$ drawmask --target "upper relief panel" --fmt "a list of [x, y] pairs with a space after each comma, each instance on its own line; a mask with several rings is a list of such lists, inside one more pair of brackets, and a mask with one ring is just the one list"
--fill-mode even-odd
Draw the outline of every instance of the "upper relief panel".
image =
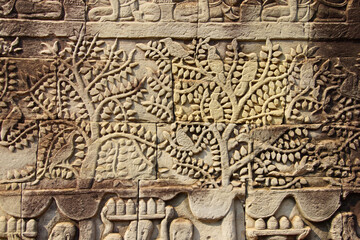
[[349, 0], [300, 0], [278, 1], [271, 0], [269, 1], [261, 1], [262, 9], [261, 13], [261, 17], [262, 21], [294, 22], [301, 22], [318, 21], [333, 22], [346, 21], [346, 10], [348, 3], [350, 7]]
[[[356, 18], [356, 11], [358, 3], [352, 0], [289, 0], [285, 1], [267, 0], [185, 0], [154, 0], [150, 1], [140, 0], [103, 0], [99, 1], [89, 0], [87, 3], [88, 10], [87, 17], [89, 21], [128, 21], [151, 22], [165, 21], [190, 22], [217, 22], [258, 21], [301, 22], [317, 21], [334, 22], [353, 20]], [[81, 0], [42, 0], [38, 1], [32, 0], [27, 1], [23, 0], [3, 0], [0, 4], [1, 5], [0, 18], [12, 18], [46, 20], [85, 20], [85, 1]]]
[[81, 0], [39, 0], [41, 1], [33, 0], [5, 0], [0, 2], [0, 17], [5, 18], [35, 19], [40, 20], [84, 20], [85, 7], [85, 3]]
[[[87, 32], [93, 35], [97, 33], [104, 38], [165, 38], [192, 39], [197, 37], [217, 39], [233, 39], [266, 40], [266, 38], [275, 39], [328, 39], [359, 38], [359, 32], [353, 23], [360, 21], [358, 14], [360, 8], [358, 3], [353, 0], [289, 0], [283, 1], [265, 0], [98, 0], [2, 0], [0, 4], [0, 21], [4, 27], [0, 31], [0, 35], [9, 36], [18, 36], [41, 37], [52, 35], [59, 37], [65, 37], [73, 34], [71, 28], [86, 22]], [[16, 22], [9, 22], [8, 18]]]
[[206, 22], [211, 21], [215, 22], [234, 21], [239, 21], [239, 13], [240, 1], [238, 0], [233, 1], [225, 0], [200, 0], [196, 1], [158, 0], [151, 1], [135, 0], [108, 0], [106, 1], [97, 1], [93, 3], [89, 2], [90, 10], [88, 13], [88, 19], [91, 21], [98, 21], [102, 22], [107, 21], [129, 21], [152, 22], [164, 21], [169, 22], [175, 21], [180, 22]]
[[357, 8], [356, 3], [351, 0], [289, 0], [285, 1], [267, 0], [199, 0], [195, 1], [161, 0], [148, 1], [130, 0], [105, 0], [101, 1], [89, 1], [88, 21], [127, 21], [156, 22], [161, 21], [170, 22], [174, 21], [179, 22], [249, 22], [253, 21], [278, 22], [308, 22], [312, 21], [331, 22], [343, 22], [356, 17], [353, 10]]

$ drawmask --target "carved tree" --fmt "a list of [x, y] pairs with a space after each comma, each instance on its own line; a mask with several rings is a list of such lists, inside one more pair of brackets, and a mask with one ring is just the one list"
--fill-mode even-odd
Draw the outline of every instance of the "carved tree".
[[[164, 39], [155, 44], [157, 49], [149, 45], [137, 45], [145, 52], [145, 56], [158, 62], [172, 60], [172, 71], [175, 81], [174, 90], [175, 114], [179, 121], [204, 122], [209, 123], [184, 123], [172, 124], [170, 132], [164, 131], [163, 135], [166, 141], [159, 145], [174, 158], [173, 167], [178, 174], [188, 175], [190, 178], [199, 179], [198, 183], [205, 187], [217, 187], [230, 185], [239, 186], [248, 181], [254, 186], [270, 186], [276, 188], [301, 187], [308, 184], [303, 175], [312, 172], [317, 168], [322, 168], [328, 171], [328, 175], [340, 167], [333, 160], [333, 149], [326, 145], [322, 154], [321, 149], [325, 143], [318, 143], [312, 133], [323, 127], [324, 131], [332, 126], [329, 120], [320, 125], [322, 118], [333, 119], [329, 110], [337, 111], [328, 95], [332, 89], [342, 89], [347, 83], [343, 79], [352, 74], [343, 69], [337, 71], [335, 66], [328, 70], [330, 62], [313, 56], [317, 49], [298, 46], [287, 54], [283, 54], [278, 44], [274, 45], [268, 40], [259, 54], [254, 53], [246, 54], [239, 51], [237, 41], [233, 40], [227, 47], [225, 59], [221, 58], [215, 47], [209, 44], [210, 39], [199, 39], [185, 46], [168, 39]], [[280, 124], [284, 122], [297, 124], [266, 128], [266, 125]], [[211, 153], [211, 162], [204, 162], [203, 152]], [[349, 167], [339, 169], [343, 176], [349, 173]], [[169, 56], [161, 55], [160, 51], [169, 52]], [[329, 78], [333, 79], [327, 85], [323, 82]], [[340, 148], [339, 153], [345, 154], [346, 149]], [[332, 138], [331, 143], [336, 144], [337, 140]], [[350, 139], [342, 145], [350, 145]], [[247, 124], [240, 128], [237, 124]], [[353, 103], [349, 99], [348, 106]]]
[[[150, 174], [155, 166], [156, 146], [156, 134], [146, 127], [130, 122], [137, 119], [137, 113], [134, 107], [135, 103], [146, 106], [146, 110], [161, 121], [168, 121], [172, 119], [171, 79], [165, 76], [166, 69], [155, 73], [150, 73], [139, 80], [135, 76], [134, 71], [139, 64], [133, 60], [135, 49], [128, 54], [123, 50], [118, 48], [118, 39], [111, 45], [99, 39], [97, 35], [90, 37], [86, 35], [83, 27], [78, 35], [70, 38], [63, 49], [57, 40], [52, 46], [44, 42], [45, 49], [40, 52], [53, 59], [49, 67], [45, 66], [37, 77], [27, 76], [19, 80], [26, 86], [26, 90], [14, 91], [13, 95], [22, 96], [27, 105], [40, 121], [39, 127], [40, 133], [36, 173], [32, 172], [31, 177], [37, 176], [33, 184], [44, 178], [60, 178], [70, 179], [75, 178], [88, 179], [94, 177], [98, 181], [120, 177], [125, 178], [135, 178], [141, 175]], [[37, 129], [36, 120], [29, 120], [31, 124], [21, 129], [21, 136], [15, 139], [11, 138], [12, 133], [8, 133], [10, 128], [3, 121], [2, 134], [10, 137], [3, 137], [4, 143], [12, 148], [17, 146], [32, 129], [35, 134]], [[10, 176], [2, 183], [8, 183], [29, 181], [29, 176]], [[130, 165], [132, 169], [125, 169]]]

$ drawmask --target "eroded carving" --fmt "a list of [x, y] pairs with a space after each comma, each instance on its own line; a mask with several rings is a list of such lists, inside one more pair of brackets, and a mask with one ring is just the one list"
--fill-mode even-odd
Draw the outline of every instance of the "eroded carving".
[[314, 0], [314, 1], [289, 0], [285, 2], [277, 2], [266, 4], [262, 12], [262, 18], [264, 21], [295, 22], [293, 21], [307, 22], [312, 20], [319, 21], [345, 21], [346, 19], [345, 10], [348, 2], [347, 0], [341, 1]]
[[359, 236], [356, 230], [357, 225], [356, 218], [354, 214], [350, 212], [346, 212], [342, 213], [338, 213], [334, 218], [331, 223], [331, 227], [329, 233], [329, 239], [359, 239]]
[[[192, 239], [193, 233], [193, 225], [191, 221], [187, 219], [179, 218], [173, 219], [175, 216], [175, 209], [171, 206], [165, 206], [165, 202], [161, 199], [156, 199], [152, 198], [146, 199], [142, 199], [136, 204], [133, 199], [111, 198], [107, 202], [101, 212], [101, 218], [104, 225], [104, 229], [102, 235], [104, 239], [134, 239], [134, 238], [146, 240], [155, 239], [161, 240]], [[115, 222], [122, 222], [120, 221], [130, 222], [123, 236], [119, 233], [113, 233]], [[153, 221], [158, 221], [161, 220], [160, 227], [157, 238], [154, 236], [153, 232], [155, 228]]]
[[13, 217], [12, 217], [8, 219], [7, 220], [5, 216], [1, 216], [0, 219], [0, 234], [1, 238], [10, 239], [27, 239], [31, 240], [36, 239], [37, 233], [37, 222], [33, 219], [31, 219], [27, 221], [23, 219], [17, 219]]
[[[353, 58], [338, 59], [329, 53], [318, 53], [318, 47], [272, 40], [246, 43], [238, 39], [230, 41], [200, 38], [181, 40], [169, 38], [132, 41], [108, 38], [87, 34], [84, 26], [76, 36], [55, 39], [44, 37], [42, 57], [30, 59], [34, 52], [22, 54], [22, 48], [28, 49], [33, 40], [14, 38], [1, 39], [0, 103], [1, 111], [0, 149], [6, 156], [34, 148], [35, 158], [28, 156], [26, 163], [23, 156], [11, 157], [14, 167], [1, 169], [0, 232], [2, 238], [15, 239], [163, 239], [241, 239], [246, 236], [250, 239], [357, 239], [356, 206], [349, 209], [342, 206], [347, 193], [359, 191], [359, 87], [358, 68]], [[204, 2], [196, 3], [198, 13], [189, 7], [189, 3], [158, 2], [144, 3], [111, 1], [112, 6], [101, 9], [97, 5], [89, 11], [94, 21], [191, 21], [199, 22], [235, 20], [224, 13], [237, 13], [237, 9]], [[297, 21], [304, 20], [298, 3], [294, 20], [291, 12], [277, 17], [276, 21]], [[316, 12], [310, 20], [323, 20], [319, 4]], [[343, 21], [346, 8], [344, 4], [335, 20]], [[265, 4], [262, 14], [266, 14], [269, 6]], [[85, 26], [103, 26], [96, 23], [90, 23]]]
[[32, 1], [14, 0], [8, 0], [1, 3], [1, 9], [0, 16], [7, 17], [13, 15], [13, 10], [15, 10], [19, 18], [42, 19], [57, 19], [61, 18], [62, 14], [62, 4], [58, 1], [48, 0], [36, 1], [30, 0]]
[[290, 220], [286, 216], [282, 216], [279, 220], [272, 216], [266, 220], [266, 223], [264, 219], [260, 218], [255, 221], [254, 229], [248, 229], [247, 232], [249, 239], [260, 239], [268, 237], [268, 238], [287, 239], [294, 236], [296, 240], [305, 239], [310, 232], [310, 228], [306, 226], [299, 216], [295, 216]]

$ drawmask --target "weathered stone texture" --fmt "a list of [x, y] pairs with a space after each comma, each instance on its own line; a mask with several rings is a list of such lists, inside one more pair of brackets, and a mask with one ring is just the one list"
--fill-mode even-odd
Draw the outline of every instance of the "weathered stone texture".
[[153, 0], [0, 0], [0, 239], [127, 240], [223, 240], [360, 239], [360, 97], [360, 42], [360, 3], [356, 0], [210, 0]]

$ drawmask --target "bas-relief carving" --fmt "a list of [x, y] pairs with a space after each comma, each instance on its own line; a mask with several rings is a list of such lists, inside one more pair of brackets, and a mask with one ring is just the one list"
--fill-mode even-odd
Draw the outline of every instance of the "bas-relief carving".
[[81, 0], [66, 0], [62, 1], [56, 0], [16, 0], [4, 0], [0, 2], [1, 9], [0, 12], [0, 17], [13, 18], [30, 19], [53, 20], [65, 19], [66, 20], [84, 20], [85, 7], [85, 3]]
[[[155, 221], [160, 222], [159, 227], [156, 231], [158, 233], [156, 239], [163, 240], [188, 239], [192, 239], [193, 235], [193, 225], [191, 221], [187, 219], [175, 217], [175, 209], [171, 206], [165, 206], [165, 202], [160, 199], [140, 199], [136, 207], [133, 199], [122, 200], [121, 198], [117, 199], [110, 198], [107, 202], [105, 206], [101, 211], [101, 217], [104, 227], [104, 229], [102, 233], [103, 239], [141, 239], [145, 240], [150, 239], [154, 239], [154, 231], [157, 227]], [[123, 237], [120, 233], [113, 233], [115, 223], [121, 221], [130, 222], [127, 227]]]
[[0, 235], [2, 239], [30, 239], [28, 240], [36, 239], [37, 233], [37, 222], [33, 219], [31, 219], [27, 221], [23, 219], [17, 219], [13, 217], [12, 217], [8, 219], [7, 220], [5, 216], [1, 216], [0, 219]]
[[354, 4], [352, 0], [321, 0], [303, 1], [299, 0], [279, 1], [262, 1], [258, 0], [232, 1], [225, 0], [211, 1], [207, 0], [178, 2], [174, 1], [140, 1], [136, 0], [126, 1], [117, 0], [101, 1], [88, 1], [86, 6], [82, 0], [66, 0], [62, 1], [48, 0], [34, 1], [8, 0], [1, 3], [1, 16], [8, 18], [40, 19], [45, 20], [79, 20], [84, 21], [86, 8], [89, 7], [87, 16], [90, 21], [126, 21], [153, 22], [162, 21], [169, 22], [173, 21], [186, 22], [212, 22], [235, 21], [270, 21], [291, 22], [298, 21], [302, 22], [315, 21], [337, 22], [356, 19], [353, 6]]
[[61, 223], [57, 223], [52, 230], [49, 236], [49, 240], [74, 240], [76, 236], [76, 227], [70, 222], [59, 222]]
[[276, 21], [295, 22], [293, 21], [307, 22], [312, 20], [319, 21], [345, 21], [346, 17], [345, 10], [348, 3], [348, 0], [340, 1], [332, 1], [320, 0], [310, 1], [292, 0], [288, 0], [286, 4], [279, 2], [271, 3], [264, 5], [262, 12], [262, 19], [265, 21]]
[[299, 0], [277, 1], [262, 1], [258, 0], [238, 1], [218, 1], [200, 0], [195, 2], [185, 1], [180, 3], [171, 1], [167, 2], [138, 2], [137, 0], [129, 1], [109, 0], [110, 4], [101, 6], [95, 2], [93, 8], [89, 11], [88, 16], [90, 21], [147, 21], [151, 22], [162, 21], [201, 22], [245, 21], [257, 21], [300, 22], [319, 21], [332, 22], [347, 21], [347, 6], [351, 9], [353, 4], [352, 1], [345, 0], [341, 1], [333, 0], [321, 0], [303, 1]]
[[[206, 239], [243, 239], [245, 234], [251, 239], [316, 239], [315, 235], [319, 236], [317, 222], [334, 224], [325, 228], [334, 240], [339, 234], [355, 236], [350, 213], [338, 210], [339, 189], [344, 186], [357, 187], [358, 183], [358, 76], [354, 67], [343, 66], [341, 60], [317, 56], [317, 47], [309, 47], [305, 44], [291, 44], [291, 47], [268, 40], [253, 51], [248, 51], [237, 39], [220, 46], [208, 38], [182, 42], [169, 38], [137, 43], [130, 49], [119, 40], [105, 39], [85, 34], [84, 27], [77, 36], [70, 37], [67, 41], [48, 41], [41, 52], [46, 59], [37, 59], [36, 71], [23, 68], [25, 59], [17, 59], [22, 49], [17, 47], [19, 39], [3, 40], [2, 73], [3, 77], [1, 145], [16, 153], [34, 143], [37, 147], [36, 163], [9, 171], [1, 182], [8, 192], [16, 194], [22, 183], [27, 192], [36, 194], [44, 208], [36, 213], [23, 216], [25, 222], [32, 218], [39, 222], [48, 205], [42, 203], [54, 200], [61, 216], [48, 227], [48, 239], [85, 239], [85, 232], [98, 239]], [[154, 190], [144, 197], [120, 195], [110, 198], [96, 192], [100, 190], [110, 194], [118, 188], [119, 192], [137, 188], [122, 186], [122, 180], [157, 179], [180, 185], [171, 197], [160, 191], [161, 184], [154, 183]], [[43, 195], [42, 188], [52, 188], [51, 181], [56, 182], [57, 193], [77, 188], [88, 192], [92, 196], [75, 199], [70, 195]], [[263, 191], [245, 210], [246, 219], [237, 212], [242, 207], [237, 202], [245, 199], [245, 190], [252, 194]], [[266, 194], [272, 196], [269, 201], [274, 209], [263, 216], [257, 205]], [[332, 201], [325, 204], [324, 213], [313, 211], [318, 205], [313, 201], [320, 193]], [[288, 214], [282, 208], [289, 208], [288, 198], [294, 199], [294, 211]], [[313, 188], [334, 191], [330, 194], [311, 192]], [[336, 228], [342, 220], [349, 230], [340, 230]], [[35, 199], [31, 204], [27, 200], [23, 203], [38, 209]], [[92, 224], [98, 225], [94, 233], [86, 228]], [[237, 233], [239, 226], [246, 227], [246, 233]], [[74, 207], [64, 206], [73, 200]]]
[[[163, 138], [169, 143], [167, 147], [160, 142], [159, 147], [165, 149], [166, 158], [172, 157], [175, 163], [167, 168], [173, 168], [176, 173], [188, 176], [212, 187], [227, 186], [230, 182], [237, 187], [243, 184], [247, 178], [253, 186], [268, 186], [274, 188], [302, 187], [311, 184], [306, 179], [306, 175], [312, 176], [315, 171], [317, 177], [321, 171], [323, 180], [335, 185], [346, 179], [352, 179], [356, 174], [349, 169], [356, 161], [356, 134], [349, 138], [342, 129], [352, 129], [354, 117], [349, 110], [354, 108], [356, 104], [354, 96], [350, 97], [348, 91], [344, 90], [349, 82], [357, 81], [353, 73], [332, 63], [328, 60], [324, 61], [310, 55], [317, 49], [298, 46], [285, 55], [283, 61], [278, 61], [283, 53], [278, 50], [279, 46], [268, 42], [258, 56], [254, 53], [246, 54], [237, 50], [236, 41], [227, 46], [226, 56], [230, 56], [223, 62], [214, 47], [200, 41], [200, 45], [190, 44], [187, 50], [178, 43], [168, 41], [169, 49], [174, 51], [173, 65], [175, 114], [179, 122], [173, 124], [163, 132]], [[203, 53], [194, 55], [192, 48]], [[337, 125], [338, 120], [343, 118], [341, 127]], [[240, 127], [234, 123], [247, 124]], [[338, 141], [338, 137], [343, 137], [344, 141]], [[185, 121], [195, 123], [179, 123]], [[327, 99], [334, 99], [331, 103]], [[151, 50], [142, 46], [147, 51]]]
[[100, 7], [95, 7], [89, 11], [88, 15], [90, 20], [95, 21], [146, 21], [150, 22], [163, 21], [197, 22], [205, 22], [209, 21], [222, 22], [225, 18], [233, 21], [239, 18], [238, 13], [239, 5], [238, 1], [233, 2], [223, 1], [211, 2], [207, 0], [204, 0], [196, 2], [189, 2], [177, 3], [173, 1], [138, 2], [137, 0], [131, 1], [126, 1], [110, 0], [110, 6]]

